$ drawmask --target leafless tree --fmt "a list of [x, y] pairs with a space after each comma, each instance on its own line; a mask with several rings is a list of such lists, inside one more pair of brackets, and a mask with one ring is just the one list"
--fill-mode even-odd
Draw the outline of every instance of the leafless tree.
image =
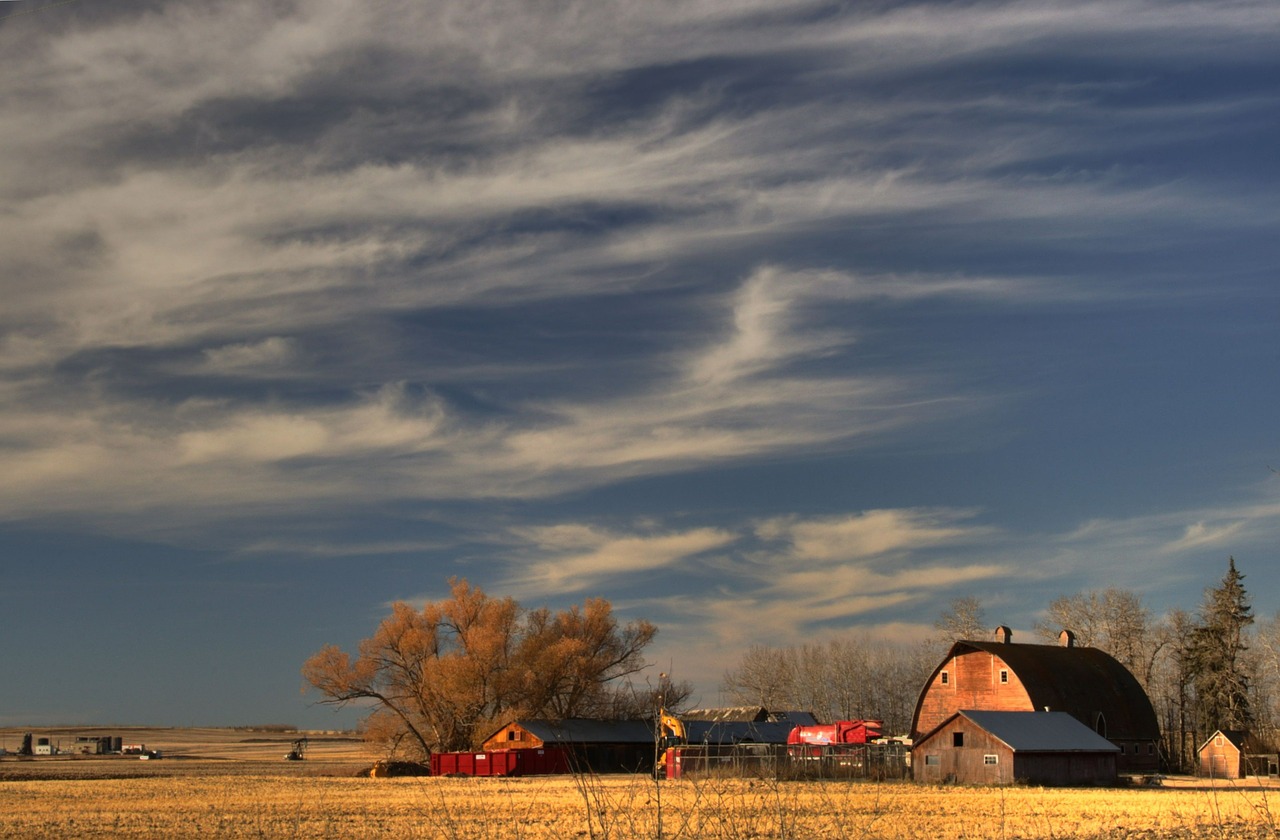
[[511, 598], [494, 598], [463, 580], [453, 579], [450, 597], [417, 609], [398, 602], [371, 637], [361, 642], [356, 657], [328, 644], [305, 662], [302, 675], [322, 696], [321, 703], [341, 706], [356, 702], [372, 702], [374, 709], [364, 728], [378, 740], [421, 757], [433, 751], [469, 749], [512, 716], [538, 716], [562, 718], [602, 713], [615, 702], [619, 684], [646, 666], [641, 654], [657, 632], [655, 626], [642, 620], [619, 626], [608, 601], [598, 598], [556, 613], [543, 609], [526, 612]]
[[957, 641], [987, 638], [990, 629], [986, 623], [985, 610], [980, 599], [973, 596], [954, 598], [947, 609], [942, 612], [934, 622], [934, 627], [938, 632], [938, 647], [947, 647]]

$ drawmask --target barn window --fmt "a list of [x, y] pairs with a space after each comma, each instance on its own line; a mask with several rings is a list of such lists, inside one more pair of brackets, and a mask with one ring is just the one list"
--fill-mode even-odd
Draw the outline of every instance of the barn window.
[[508, 733], [508, 740], [511, 741], [518, 740], [518, 733], [514, 730], [510, 730]]
[[1103, 714], [1099, 713], [1096, 718], [1095, 723], [1095, 729], [1096, 733], [1106, 739], [1107, 736], [1107, 730], [1105, 718]]
[[1219, 734], [1215, 736], [1214, 743], [1216, 747], [1223, 747], [1223, 736]]
[[953, 747], [959, 748], [964, 746], [964, 732], [953, 732]]
[[926, 766], [940, 766], [940, 758], [937, 754], [925, 755], [925, 762]]
[[1155, 747], [1154, 743], [1148, 743], [1148, 755], [1155, 755]]
[[942, 671], [940, 677], [940, 681], [942, 685], [949, 685], [949, 671]]
[[993, 754], [985, 754], [984, 757], [984, 765], [998, 765], [998, 756]]
[[1000, 678], [1000, 683], [1005, 684], [1009, 683], [1008, 673], [1008, 669], [1001, 669], [999, 674]]

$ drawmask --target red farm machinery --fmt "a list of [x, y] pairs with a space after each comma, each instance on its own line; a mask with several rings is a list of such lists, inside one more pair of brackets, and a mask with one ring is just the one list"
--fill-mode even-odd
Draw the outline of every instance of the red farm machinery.
[[866, 744], [880, 738], [882, 733], [882, 720], [845, 720], [828, 724], [797, 726], [790, 732], [787, 741], [788, 745], [801, 745], [824, 746], [851, 744]]

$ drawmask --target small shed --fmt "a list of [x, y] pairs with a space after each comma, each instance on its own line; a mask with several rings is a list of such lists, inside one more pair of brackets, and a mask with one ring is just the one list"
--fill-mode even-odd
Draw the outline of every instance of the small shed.
[[1243, 758], [1245, 749], [1246, 733], [1240, 730], [1225, 730], [1219, 729], [1197, 749], [1199, 775], [1210, 778], [1233, 779], [1243, 778], [1246, 774]]
[[1243, 730], [1221, 729], [1214, 732], [1197, 750], [1199, 775], [1209, 778], [1236, 779], [1252, 776], [1275, 777], [1280, 774], [1280, 755], [1269, 751], [1273, 747], [1264, 743], [1260, 743], [1249, 733]]
[[1044, 712], [960, 710], [919, 740], [912, 747], [912, 764], [916, 781], [931, 783], [956, 782], [968, 784], [1007, 784], [1022, 782], [1044, 785], [1103, 785], [1116, 783], [1118, 747], [1065, 712]]

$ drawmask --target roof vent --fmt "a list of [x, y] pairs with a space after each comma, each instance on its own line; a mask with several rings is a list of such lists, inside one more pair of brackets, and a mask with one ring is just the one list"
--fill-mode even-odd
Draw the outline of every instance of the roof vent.
[[1074, 647], [1075, 643], [1075, 635], [1070, 629], [1063, 629], [1060, 633], [1058, 638], [1061, 646], [1069, 648]]
[[1008, 626], [1002, 625], [995, 629], [994, 634], [995, 641], [1002, 643], [1010, 643], [1012, 634], [1012, 630]]

